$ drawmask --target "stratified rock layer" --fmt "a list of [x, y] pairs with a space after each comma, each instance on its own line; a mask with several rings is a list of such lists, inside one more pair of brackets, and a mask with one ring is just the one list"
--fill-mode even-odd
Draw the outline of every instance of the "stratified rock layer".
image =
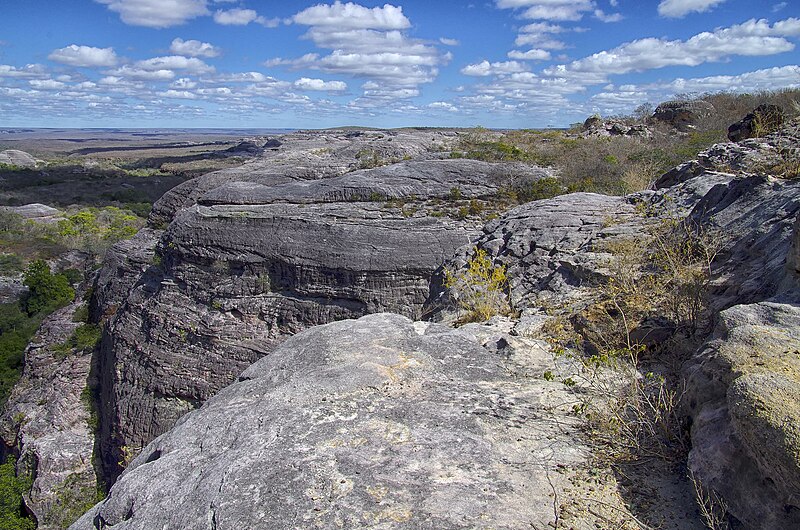
[[[101, 437], [102, 456], [111, 478], [124, 451], [137, 451], [234, 379], [241, 371], [288, 336], [315, 325], [387, 310], [417, 318], [430, 294], [430, 276], [458, 248], [469, 242], [478, 232], [479, 220], [414, 214], [419, 204], [441, 203], [453, 194], [466, 200], [492, 197], [508, 180], [509, 166], [468, 160], [434, 160], [403, 162], [319, 180], [305, 180], [275, 175], [287, 162], [265, 159], [248, 165], [252, 170], [261, 164], [261, 176], [214, 175], [212, 187], [199, 194], [180, 189], [163, 201], [162, 213], [188, 198], [195, 203], [174, 211], [166, 231], [143, 231], [135, 240], [118, 246], [111, 253], [98, 283], [93, 314], [112, 315], [103, 340], [100, 367], [103, 409]], [[539, 178], [548, 174], [542, 169], [514, 166], [516, 178]], [[213, 177], [198, 178], [200, 188], [209, 187]], [[288, 149], [286, 140], [279, 149]]]
[[48, 317], [26, 350], [23, 375], [11, 394], [0, 421], [0, 436], [5, 445], [19, 455], [17, 467], [19, 474], [34, 477], [32, 489], [25, 499], [25, 505], [36, 518], [40, 530], [60, 529], [71, 522], [96, 500], [97, 481], [93, 464], [94, 433], [90, 425], [91, 405], [87, 387], [91, 363], [91, 352], [58, 351], [57, 346], [67, 340], [80, 323], [73, 322], [73, 314], [81, 302], [76, 302], [57, 311]]

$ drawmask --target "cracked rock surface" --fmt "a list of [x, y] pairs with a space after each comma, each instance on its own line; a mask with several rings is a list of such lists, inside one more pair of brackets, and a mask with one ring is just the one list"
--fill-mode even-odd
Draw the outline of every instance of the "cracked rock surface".
[[113, 527], [118, 529], [189, 528], [241, 529], [316, 528], [520, 528], [554, 521], [554, 493], [564, 488], [567, 479], [557, 470], [586, 462], [588, 448], [578, 441], [576, 417], [569, 418], [570, 395], [560, 382], [526, 377], [551, 365], [553, 358], [543, 343], [504, 335], [488, 326], [469, 325], [458, 330], [384, 313], [319, 326], [298, 334], [243, 372], [236, 382], [181, 419], [173, 429], [150, 443], [117, 481], [106, 500], [82, 517], [72, 528], [78, 530]]

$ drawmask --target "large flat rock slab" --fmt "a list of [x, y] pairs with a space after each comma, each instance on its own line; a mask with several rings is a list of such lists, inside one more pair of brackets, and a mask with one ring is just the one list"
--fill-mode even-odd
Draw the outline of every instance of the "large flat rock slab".
[[391, 314], [378, 314], [312, 328], [287, 340], [270, 355], [245, 370], [238, 379], [145, 448], [114, 485], [106, 499], [71, 528], [77, 530], [113, 527], [121, 530], [163, 528], [179, 529], [400, 528], [503, 528], [544, 527], [555, 520], [554, 497], [567, 486], [563, 468], [582, 465], [589, 455], [578, 434], [579, 419], [570, 414], [573, 396], [564, 384], [526, 375], [552, 366], [552, 356], [542, 344], [517, 338], [516, 348], [499, 353], [497, 331], [475, 325], [456, 330]]

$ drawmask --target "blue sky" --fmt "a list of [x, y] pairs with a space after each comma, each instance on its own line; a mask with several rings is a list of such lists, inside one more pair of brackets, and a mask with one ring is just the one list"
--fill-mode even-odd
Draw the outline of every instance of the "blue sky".
[[800, 87], [800, 6], [796, 0], [487, 0], [481, 1], [415, 0], [339, 2], [240, 0], [0, 0], [0, 127], [199, 127], [318, 128], [354, 124], [386, 127], [409, 126], [476, 126], [519, 128], [568, 125], [593, 113], [626, 114], [643, 102], [658, 103], [676, 94]]

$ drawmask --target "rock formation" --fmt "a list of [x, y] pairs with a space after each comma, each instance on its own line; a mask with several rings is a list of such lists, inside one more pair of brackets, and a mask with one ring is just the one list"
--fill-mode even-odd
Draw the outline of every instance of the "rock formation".
[[12, 207], [8, 206], [0, 207], [0, 211], [9, 212], [18, 215], [27, 220], [35, 220], [41, 222], [55, 222], [56, 218], [61, 217], [63, 214], [58, 209], [42, 204], [34, 203], [21, 206]]
[[691, 128], [696, 124], [698, 120], [711, 114], [714, 109], [712, 103], [702, 100], [690, 100], [682, 101], [670, 101], [662, 103], [655, 109], [652, 119], [658, 122], [665, 123], [681, 131], [687, 130]]
[[11, 149], [0, 151], [0, 164], [4, 164], [24, 168], [35, 168], [40, 161], [36, 159], [28, 153], [20, 150]]
[[[675, 529], [697, 528], [700, 523], [691, 488], [680, 476], [667, 492], [648, 483], [638, 494], [591, 468], [591, 440], [582, 437], [581, 405], [596, 398], [582, 364], [554, 354], [542, 339], [550, 310], [579, 308], [608, 277], [612, 256], [606, 244], [642, 235], [652, 224], [687, 220], [721, 243], [713, 262], [708, 305], [716, 316], [715, 331], [684, 365], [685, 414], [692, 442], [689, 465], [697, 488], [725, 507], [734, 526], [768, 530], [800, 526], [799, 396], [800, 183], [786, 168], [787, 157], [796, 152], [800, 126], [795, 122], [772, 136], [717, 145], [659, 178], [656, 189], [618, 198], [582, 192], [524, 204], [489, 221], [456, 202], [486, 206], [506, 185], [549, 175], [529, 166], [442, 159], [437, 150], [452, 138], [436, 131], [334, 131], [288, 135], [241, 168], [212, 173], [178, 186], [155, 205], [149, 228], [112, 249], [98, 278], [91, 313], [106, 324], [97, 364], [101, 394], [100, 458], [109, 477], [117, 480], [106, 499], [81, 518], [72, 528], [329, 528], [606, 527], [625, 523]], [[443, 268], [464, 268], [476, 246], [508, 272], [510, 299], [519, 316], [457, 328], [415, 320], [433, 315], [447, 322], [448, 291], [442, 287]], [[676, 126], [684, 126], [707, 110], [672, 105], [661, 110]], [[34, 427], [19, 432], [38, 448]], [[127, 455], [139, 454], [118, 478]]]
[[603, 119], [596, 115], [586, 119], [582, 127], [582, 131], [579, 136], [583, 138], [596, 137], [623, 136], [645, 138], [651, 138], [652, 132], [643, 124], [629, 124], [617, 119]]
[[686, 401], [694, 420], [692, 427], [692, 449], [688, 466], [704, 489], [717, 492], [729, 513], [746, 528], [763, 529], [796, 528], [800, 525], [800, 428], [800, 316], [795, 300], [793, 304], [766, 302], [732, 307], [722, 313], [714, 336], [685, 368], [689, 392]]
[[[302, 167], [282, 174], [288, 161], [300, 157], [285, 137], [281, 157], [245, 164], [251, 172], [221, 172], [196, 179], [196, 189], [184, 184], [163, 198], [153, 214], [154, 224], [161, 224], [166, 214], [172, 218], [165, 232], [149, 230], [113, 249], [98, 282], [93, 315], [113, 315], [106, 326], [99, 363], [102, 392], [101, 449], [109, 475], [114, 476], [124, 448], [136, 451], [172, 426], [179, 417], [199, 405], [230, 382], [251, 363], [265, 355], [287, 336], [314, 325], [387, 310], [418, 318], [429, 295], [430, 276], [444, 260], [478, 233], [479, 220], [426, 215], [456, 191], [462, 199], [489, 199], [512, 178], [537, 178], [549, 174], [544, 170], [463, 160], [428, 160], [404, 162], [337, 175], [341, 168], [326, 166], [307, 153], [316, 166], [314, 171], [329, 178], [311, 180], [297, 177]], [[377, 151], [383, 144], [369, 140]]]
[[[800, 127], [797, 123], [763, 139], [717, 145], [660, 178], [657, 191], [636, 194], [625, 199], [583, 194], [563, 196], [520, 206], [487, 225], [476, 245], [487, 251], [494, 263], [505, 265], [510, 277], [510, 296], [515, 308], [529, 319], [541, 305], [563, 304], [587, 294], [602, 281], [603, 267], [612, 256], [597, 251], [608, 238], [641, 234], [645, 221], [627, 201], [644, 204], [657, 219], [686, 219], [712, 234], [721, 250], [714, 260], [709, 303], [712, 312], [722, 311], [714, 335], [685, 366], [687, 413], [692, 419], [690, 466], [699, 487], [719, 495], [730, 516], [746, 528], [763, 529], [793, 528], [800, 524], [800, 502], [797, 497], [800, 460], [797, 401], [800, 376], [797, 304], [800, 300], [797, 250], [800, 239], [800, 181], [770, 169], [779, 167], [788, 150], [796, 149]], [[462, 267], [471, 253], [471, 247], [463, 247], [449, 266]]]
[[[569, 413], [573, 397], [561, 382], [539, 377], [554, 361], [545, 343], [507, 334], [510, 324], [468, 325], [457, 330], [389, 314], [377, 314], [312, 328], [287, 340], [270, 355], [250, 366], [237, 380], [144, 449], [115, 484], [106, 500], [80, 518], [72, 530], [179, 528], [415, 528], [450, 529], [480, 526], [507, 529], [546, 527], [559, 521], [574, 521], [558, 505], [566, 489], [578, 487], [572, 473], [586, 463], [589, 453], [576, 428], [580, 421]], [[605, 502], [582, 514], [581, 523], [600, 524], [611, 510], [623, 510], [618, 499]], [[688, 515], [679, 513], [666, 528], [689, 528]]]
[[0, 439], [6, 446], [19, 452], [18, 473], [34, 477], [32, 490], [26, 499], [26, 506], [36, 518], [39, 530], [54, 530], [63, 528], [95, 501], [98, 484], [93, 464], [94, 434], [92, 425], [91, 398], [87, 388], [91, 364], [92, 352], [60, 351], [57, 346], [65, 342], [79, 325], [73, 318], [75, 311], [83, 302], [79, 301], [57, 311], [48, 317], [26, 351], [22, 378], [14, 388], [0, 421]]

